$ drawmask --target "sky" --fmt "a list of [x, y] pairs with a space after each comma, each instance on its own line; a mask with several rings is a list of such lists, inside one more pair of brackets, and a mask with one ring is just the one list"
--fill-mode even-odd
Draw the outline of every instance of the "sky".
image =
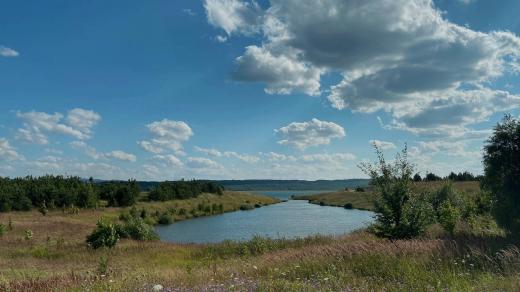
[[507, 113], [520, 116], [520, 37], [520, 1], [462, 0], [261, 0], [174, 0], [138, 1], [64, 0], [30, 1], [0, 0], [0, 176], [59, 174], [106, 179], [170, 180], [183, 178], [226, 179], [341, 179], [366, 177], [357, 165], [374, 159], [374, 142], [390, 158], [406, 146], [410, 160], [421, 174], [434, 172], [440, 175], [462, 171], [482, 173], [482, 148], [494, 125]]

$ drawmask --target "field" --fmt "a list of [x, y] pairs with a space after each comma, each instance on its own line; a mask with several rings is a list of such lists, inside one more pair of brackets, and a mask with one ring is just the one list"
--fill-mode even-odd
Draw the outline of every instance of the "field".
[[[363, 210], [372, 210], [373, 208], [375, 197], [370, 188], [365, 188], [365, 192], [358, 192], [352, 189], [345, 191], [340, 191], [311, 195], [298, 196], [293, 199], [307, 200], [311, 203], [329, 206], [338, 206], [343, 207], [347, 203], [352, 204], [352, 208]], [[479, 182], [473, 181], [469, 182], [453, 182], [453, 185], [456, 190], [472, 195], [478, 193], [480, 190]], [[430, 191], [438, 190], [447, 183], [443, 181], [437, 181], [433, 182], [419, 182], [414, 184], [415, 191], [420, 192], [429, 190]]]
[[[480, 218], [476, 226], [488, 226], [478, 232], [467, 226], [459, 226], [456, 235], [447, 235], [433, 228], [423, 238], [411, 240], [390, 240], [378, 238], [364, 231], [341, 237], [313, 237], [292, 240], [255, 238], [246, 243], [228, 242], [207, 245], [163, 243], [159, 241], [143, 242], [122, 239], [112, 250], [92, 250], [85, 245], [85, 238], [100, 217], [117, 219], [122, 210], [113, 207], [97, 210], [81, 210], [76, 215], [55, 211], [44, 216], [37, 211], [0, 214], [0, 222], [6, 224], [11, 220], [13, 229], [0, 238], [0, 291], [152, 291], [155, 285], [164, 286], [163, 291], [401, 291], [518, 291], [520, 287], [520, 251], [510, 238], [505, 238], [490, 218]], [[225, 211], [237, 210], [243, 204], [272, 204], [277, 200], [238, 192], [226, 192], [223, 196], [203, 195], [195, 199], [157, 203], [139, 202], [136, 209], [146, 208], [148, 213], [176, 208], [197, 209], [199, 204], [223, 203]], [[26, 239], [27, 229], [33, 230], [33, 239]], [[193, 214], [175, 218], [182, 221]]]

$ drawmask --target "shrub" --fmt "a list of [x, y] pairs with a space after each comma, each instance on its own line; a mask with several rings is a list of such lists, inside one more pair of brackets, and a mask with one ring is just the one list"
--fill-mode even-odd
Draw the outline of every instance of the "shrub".
[[450, 202], [451, 201], [444, 201], [439, 207], [438, 214], [438, 218], [439, 222], [444, 229], [451, 234], [455, 233], [454, 232], [455, 227], [460, 218], [460, 213], [459, 209], [453, 206]]
[[28, 229], [29, 230], [25, 230], [24, 233], [24, 239], [27, 241], [29, 241], [33, 239], [33, 231]]
[[371, 183], [374, 187], [377, 198], [375, 203], [376, 221], [373, 230], [380, 236], [392, 238], [411, 238], [422, 234], [431, 222], [431, 206], [424, 196], [413, 192], [411, 188], [412, 184], [411, 176], [413, 172], [413, 165], [407, 161], [407, 148], [405, 147], [400, 154], [397, 154], [393, 165], [386, 162], [383, 153], [377, 145], [374, 145], [379, 161], [375, 164], [364, 163], [359, 166], [363, 171], [371, 177]]
[[346, 203], [344, 206], [345, 209], [353, 209], [353, 207], [352, 203]]
[[4, 224], [0, 224], [0, 237], [2, 237], [5, 233], [7, 228], [6, 227]]
[[168, 213], [164, 213], [159, 217], [158, 222], [159, 224], [164, 225], [168, 225], [173, 223], [174, 221], [173, 217], [169, 214]]
[[249, 204], [243, 204], [240, 206], [240, 210], [244, 211], [249, 210], [255, 209], [253, 208], [255, 207]]
[[117, 233], [123, 238], [130, 238], [136, 240], [144, 241], [153, 240], [157, 240], [158, 236], [153, 229], [153, 227], [145, 222], [142, 218], [138, 217], [131, 217], [125, 221], [123, 225], [117, 227]]
[[110, 248], [114, 247], [118, 241], [120, 237], [117, 229], [115, 225], [111, 223], [105, 222], [103, 220], [99, 220], [94, 230], [87, 238], [86, 242], [94, 249], [105, 247]]
[[356, 192], [363, 192], [366, 190], [362, 187], [356, 187]]

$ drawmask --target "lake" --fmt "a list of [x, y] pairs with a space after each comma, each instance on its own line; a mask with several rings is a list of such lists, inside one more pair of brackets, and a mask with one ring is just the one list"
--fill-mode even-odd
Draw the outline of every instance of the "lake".
[[[273, 238], [294, 238], [320, 234], [325, 235], [342, 235], [365, 227], [373, 221], [373, 213], [369, 211], [349, 210], [338, 207], [319, 206], [302, 200], [290, 200], [281, 203], [247, 211], [237, 211], [213, 216], [196, 218], [179, 222], [166, 226], [157, 226], [156, 230], [162, 240], [171, 242], [186, 243], [203, 243], [220, 242], [226, 240], [242, 241], [251, 239], [255, 235]], [[316, 191], [302, 191], [262, 192], [258, 193], [279, 198], [288, 198], [292, 195], [309, 194], [316, 193]]]

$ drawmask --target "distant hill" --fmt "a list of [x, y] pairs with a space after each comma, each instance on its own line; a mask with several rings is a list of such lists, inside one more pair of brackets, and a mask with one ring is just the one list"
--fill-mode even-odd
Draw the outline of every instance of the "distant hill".
[[346, 188], [344, 187], [353, 188], [360, 186], [364, 187], [368, 185], [369, 181], [368, 179], [348, 179], [344, 180], [318, 180], [314, 181], [298, 180], [226, 180], [216, 181], [227, 189], [232, 190], [241, 190], [245, 191], [258, 190], [341, 190]]

